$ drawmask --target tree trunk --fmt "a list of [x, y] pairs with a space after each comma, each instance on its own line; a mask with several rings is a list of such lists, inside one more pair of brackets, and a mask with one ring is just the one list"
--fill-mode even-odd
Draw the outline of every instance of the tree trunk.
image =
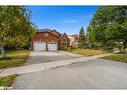
[[5, 51], [3, 47], [1, 47], [1, 53], [3, 59], [4, 57], [5, 59], [6, 55]]
[[123, 48], [125, 52], [127, 42], [125, 42], [127, 41], [123, 42]]
[[93, 43], [90, 43], [90, 48], [92, 51], [93, 45]]
[[1, 41], [1, 49], [0, 47], [2, 58], [6, 58], [6, 55], [3, 43]]

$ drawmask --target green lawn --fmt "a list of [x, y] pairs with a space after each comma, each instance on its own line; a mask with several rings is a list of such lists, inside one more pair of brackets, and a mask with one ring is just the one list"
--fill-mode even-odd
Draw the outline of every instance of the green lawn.
[[10, 87], [17, 75], [9, 75], [11, 76], [0, 77], [0, 88], [2, 86], [6, 87]]
[[127, 55], [123, 54], [114, 54], [109, 56], [103, 57], [105, 59], [112, 60], [116, 61], [123, 62], [127, 63]]
[[102, 50], [98, 50], [84, 49], [74, 49], [70, 52], [72, 53], [86, 56], [92, 56], [96, 55], [105, 54], [109, 52]]
[[[30, 52], [27, 50], [14, 50], [16, 51], [12, 50], [14, 51], [7, 51], [7, 56], [13, 58], [9, 60], [0, 60], [0, 69], [10, 68], [11, 67], [15, 67], [22, 66], [27, 58], [28, 58]], [[0, 56], [1, 56], [1, 55], [0, 54]]]

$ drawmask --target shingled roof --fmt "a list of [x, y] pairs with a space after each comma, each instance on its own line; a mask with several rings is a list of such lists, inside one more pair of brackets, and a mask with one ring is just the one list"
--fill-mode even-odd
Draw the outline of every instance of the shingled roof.
[[39, 29], [38, 32], [43, 32], [48, 31], [49, 32], [53, 30], [50, 29]]

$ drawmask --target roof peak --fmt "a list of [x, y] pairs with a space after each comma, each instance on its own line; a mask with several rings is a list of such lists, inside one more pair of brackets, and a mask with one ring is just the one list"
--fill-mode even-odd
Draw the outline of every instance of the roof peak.
[[51, 31], [53, 30], [46, 28], [42, 29], [37, 30], [40, 32]]

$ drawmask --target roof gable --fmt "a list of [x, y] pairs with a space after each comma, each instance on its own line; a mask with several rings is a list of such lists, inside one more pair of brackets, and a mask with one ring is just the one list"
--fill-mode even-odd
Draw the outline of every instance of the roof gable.
[[66, 33], [61, 33], [55, 30], [47, 29], [39, 29], [37, 33], [43, 33], [47, 32], [52, 34], [60, 39], [62, 39], [62, 38], [64, 35], [69, 39]]
[[61, 36], [61, 33], [57, 32], [59, 31], [53, 30], [50, 32], [59, 37]]
[[66, 33], [63, 33], [60, 38], [60, 41], [62, 39], [64, 35], [66, 36], [68, 40], [70, 40], [67, 35]]
[[59, 37], [50, 32], [46, 31], [42, 32], [36, 32], [37, 34], [48, 33], [58, 38], [59, 40]]

